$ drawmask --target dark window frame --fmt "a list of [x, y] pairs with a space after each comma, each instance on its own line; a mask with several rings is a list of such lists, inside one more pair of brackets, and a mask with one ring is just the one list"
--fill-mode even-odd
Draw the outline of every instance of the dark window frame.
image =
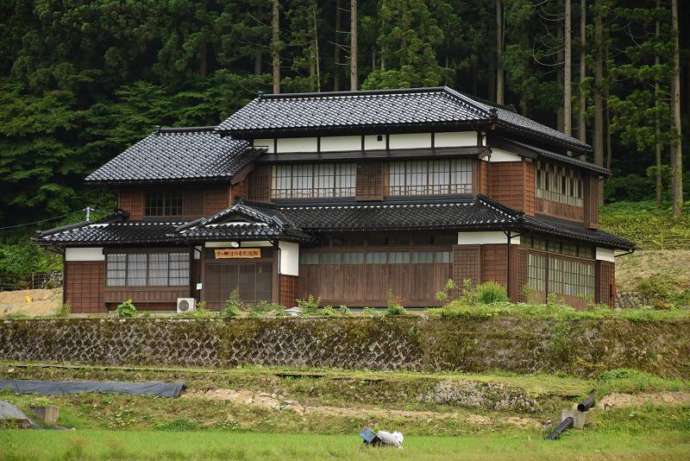
[[184, 199], [182, 191], [174, 191], [146, 191], [145, 198], [144, 215], [148, 217], [162, 217], [183, 216], [183, 205]]
[[[131, 250], [129, 251], [115, 251], [106, 253], [106, 278], [105, 283], [107, 288], [122, 289], [130, 288], [137, 289], [148, 288], [152, 289], [173, 288], [188, 286], [191, 279], [191, 270], [192, 260], [188, 251], [175, 251], [171, 250], [161, 251], [141, 251]], [[150, 280], [155, 278], [159, 281], [163, 278], [159, 275], [152, 277], [151, 264], [152, 255], [167, 255], [165, 269], [165, 284], [158, 283], [152, 284]], [[160, 261], [157, 261], [158, 271], [161, 272]], [[141, 260], [143, 256], [143, 264], [134, 260]], [[119, 277], [110, 277], [116, 273]], [[112, 283], [119, 280], [123, 283]], [[111, 260], [115, 267], [111, 268]], [[171, 283], [174, 279], [175, 283]]]

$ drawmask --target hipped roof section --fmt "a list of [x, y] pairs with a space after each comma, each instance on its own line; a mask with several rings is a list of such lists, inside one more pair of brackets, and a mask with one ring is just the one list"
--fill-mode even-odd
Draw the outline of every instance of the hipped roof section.
[[354, 133], [390, 131], [430, 130], [434, 131], [494, 127], [528, 140], [545, 142], [581, 153], [591, 152], [591, 146], [559, 131], [541, 124], [506, 108], [489, 104], [470, 97], [448, 87], [344, 92], [301, 93], [261, 95], [230, 116], [217, 127], [219, 131], [242, 139], [332, 133]]
[[158, 128], [148, 136], [136, 143], [89, 175], [85, 180], [92, 184], [122, 184], [168, 182], [173, 181], [205, 181], [228, 180], [263, 152], [252, 148], [248, 141], [235, 139], [227, 136], [222, 137], [213, 127], [190, 127], [188, 128]]

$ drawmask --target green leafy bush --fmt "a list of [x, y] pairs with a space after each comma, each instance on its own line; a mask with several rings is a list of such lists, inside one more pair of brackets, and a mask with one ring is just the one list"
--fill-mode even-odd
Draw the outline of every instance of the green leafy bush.
[[130, 318], [136, 316], [137, 310], [131, 299], [124, 300], [124, 302], [117, 306], [116, 311], [118, 317], [123, 318]]
[[312, 315], [316, 314], [320, 306], [320, 299], [316, 298], [312, 295], [308, 295], [307, 299], [297, 299], [297, 307], [301, 309], [302, 313], [305, 315]]
[[222, 316], [225, 318], [234, 318], [240, 316], [244, 307], [244, 306], [240, 299], [238, 290], [236, 289], [231, 292], [231, 293], [225, 303], [224, 309], [222, 311]]
[[387, 304], [386, 315], [391, 316], [396, 316], [405, 314], [406, 312], [405, 308], [401, 305], [398, 299], [394, 295], [391, 290], [389, 292]]
[[509, 301], [505, 287], [496, 282], [490, 281], [478, 285], [475, 289], [478, 302], [482, 304], [494, 304]]

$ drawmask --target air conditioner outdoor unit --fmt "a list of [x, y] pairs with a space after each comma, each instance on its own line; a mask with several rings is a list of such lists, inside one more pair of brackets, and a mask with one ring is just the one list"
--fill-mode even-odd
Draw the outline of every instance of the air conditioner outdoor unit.
[[195, 298], [177, 298], [177, 313], [186, 313], [191, 312], [196, 310], [196, 302]]

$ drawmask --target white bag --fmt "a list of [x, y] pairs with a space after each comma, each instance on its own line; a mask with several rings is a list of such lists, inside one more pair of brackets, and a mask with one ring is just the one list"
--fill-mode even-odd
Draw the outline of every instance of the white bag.
[[388, 445], [392, 445], [398, 448], [402, 448], [404, 438], [401, 432], [395, 432], [391, 433], [386, 431], [380, 431], [376, 434], [383, 444]]

